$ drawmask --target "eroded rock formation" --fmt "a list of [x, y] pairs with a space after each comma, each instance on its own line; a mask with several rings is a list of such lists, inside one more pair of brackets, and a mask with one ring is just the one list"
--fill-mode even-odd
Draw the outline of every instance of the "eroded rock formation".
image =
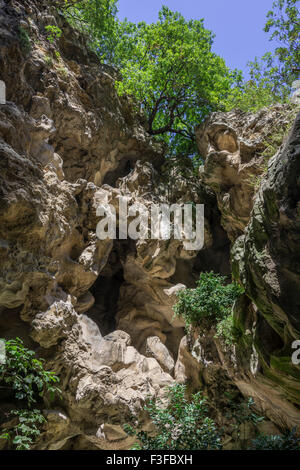
[[[211, 390], [219, 375], [225, 371], [245, 396], [253, 397], [263, 413], [280, 427], [299, 427], [300, 422], [299, 405], [299, 366], [292, 362], [293, 342], [299, 338], [299, 323], [298, 318], [299, 290], [298, 255], [297, 242], [299, 234], [298, 209], [299, 201], [299, 170], [300, 116], [299, 112], [291, 130], [271, 159], [255, 153], [270, 130], [276, 120], [287, 120], [289, 108], [276, 108], [265, 110], [258, 115], [230, 114], [213, 115], [204, 127], [200, 149], [207, 148], [209, 142], [213, 142], [207, 152], [202, 178], [213, 187], [217, 195], [223, 224], [234, 243], [232, 247], [232, 263], [233, 275], [245, 288], [246, 293], [236, 304], [234, 310], [235, 326], [240, 334], [236, 346], [226, 347], [215, 336], [215, 331], [200, 333], [196, 331], [190, 339], [190, 346], [185, 344], [182, 356], [182, 371], [185, 381], [192, 363], [197, 359], [200, 374], [205, 386]], [[255, 123], [261, 131], [255, 138], [255, 150], [246, 165], [242, 164], [244, 128], [249, 129], [249, 121]], [[267, 166], [257, 188], [249, 191], [247, 171], [264, 159]], [[231, 189], [225, 188], [228, 174], [232, 176]], [[244, 223], [238, 216], [246, 209]], [[242, 201], [246, 192], [248, 199], [248, 205]], [[224, 207], [224, 196], [229, 202], [229, 207]], [[244, 179], [240, 179], [240, 173], [246, 172]], [[239, 128], [237, 122], [244, 116]], [[245, 233], [237, 238], [239, 232]], [[214, 125], [213, 117], [218, 120]], [[229, 129], [228, 122], [233, 125]]]
[[[299, 255], [298, 251], [299, 219], [299, 166], [300, 144], [300, 115], [299, 113], [286, 144], [269, 162], [268, 174], [262, 183], [256, 197], [253, 211], [245, 235], [239, 238], [233, 247], [232, 253], [234, 272], [246, 287], [247, 300], [235, 312], [244, 334], [247, 329], [251, 330], [252, 343], [257, 355], [255, 362], [255, 382], [250, 381], [250, 389], [256, 389], [255, 395], [261, 394], [268, 405], [268, 413], [279, 422], [293, 423], [299, 427], [299, 366], [292, 363], [292, 343], [299, 338], [300, 325], [299, 320]], [[246, 355], [246, 349], [241, 347], [241, 351]], [[277, 406], [273, 407], [275, 400]]]
[[283, 142], [282, 141], [296, 114], [293, 106], [289, 105], [284, 106], [278, 105], [268, 109], [264, 109], [255, 114], [243, 112], [238, 110], [226, 113], [212, 113], [203, 125], [196, 130], [196, 134], [199, 151], [205, 160], [204, 167], [201, 167], [200, 178], [205, 184], [213, 189], [217, 197], [218, 205], [222, 215], [222, 224], [232, 242], [243, 233], [249, 221], [251, 211], [253, 207], [254, 196], [259, 187], [262, 176], [266, 173], [269, 159]]
[[[63, 400], [48, 410], [45, 431], [36, 445], [38, 449], [128, 449], [132, 443], [121, 428], [127, 420], [138, 419], [148, 427], [142, 404], [148, 396], [164, 399], [166, 386], [178, 381], [198, 390], [200, 386], [218, 401], [228, 387], [237, 387], [246, 395], [256, 396], [260, 406], [276, 424], [299, 425], [299, 371], [288, 363], [291, 341], [298, 336], [298, 297], [297, 233], [299, 120], [286, 147], [271, 160], [268, 172], [257, 194], [261, 176], [266, 174], [266, 161], [274, 129], [288, 125], [292, 111], [289, 107], [275, 107], [254, 116], [238, 112], [214, 114], [197, 133], [198, 145], [206, 161], [199, 179], [187, 169], [186, 175], [172, 174], [171, 192], [166, 190], [162, 148], [150, 138], [144, 127], [143, 117], [136, 114], [126, 98], [119, 99], [114, 87], [114, 69], [101, 65], [78, 33], [70, 28], [49, 2], [0, 0], [0, 77], [7, 85], [7, 103], [0, 106], [0, 337], [20, 337], [46, 361], [46, 366], [60, 376]], [[201, 251], [185, 251], [181, 240], [99, 240], [96, 234], [98, 205], [111, 204], [118, 212], [120, 197], [126, 198], [129, 206], [141, 202], [146, 208], [154, 202], [205, 203], [205, 243]], [[172, 315], [178, 289], [194, 286], [200, 272], [212, 270], [230, 275], [230, 240], [233, 245], [233, 264], [235, 276], [245, 285], [246, 294], [236, 307], [236, 316], [241, 328], [241, 344], [232, 351], [227, 351], [213, 333], [186, 335], [183, 320]], [[60, 56], [49, 42], [44, 28], [48, 23], [63, 27], [64, 33], [58, 43]]]

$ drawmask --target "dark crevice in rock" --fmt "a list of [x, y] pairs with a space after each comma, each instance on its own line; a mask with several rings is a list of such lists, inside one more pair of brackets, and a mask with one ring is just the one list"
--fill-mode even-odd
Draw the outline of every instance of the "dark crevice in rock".
[[212, 229], [212, 234], [213, 242], [211, 246], [205, 249], [199, 251], [198, 255], [192, 260], [177, 260], [176, 271], [174, 275], [170, 278], [170, 282], [175, 284], [183, 282], [187, 287], [191, 288], [195, 287], [196, 282], [199, 278], [200, 273], [212, 271], [228, 277], [231, 276], [230, 253], [231, 243], [224, 229], [222, 228], [220, 220], [220, 214], [217, 208], [211, 210], [211, 214], [207, 213], [209, 209], [207, 206], [205, 214], [209, 221]]
[[256, 330], [256, 337], [259, 341], [259, 348], [264, 354], [269, 356], [280, 351], [284, 347], [284, 343], [282, 339], [270, 325], [262, 315], [258, 314], [258, 322]]
[[231, 276], [230, 257], [230, 247], [231, 247], [229, 239], [227, 237], [226, 233], [221, 226], [217, 226], [214, 235], [214, 242], [212, 247], [205, 249], [200, 251], [195, 260], [193, 268], [193, 272], [199, 277], [199, 273], [202, 272], [213, 271], [222, 275], [227, 276]]
[[117, 312], [120, 288], [124, 280], [122, 267], [110, 276], [100, 275], [90, 290], [95, 299], [94, 305], [86, 313], [98, 326], [102, 335], [104, 336], [112, 332], [116, 329], [116, 323], [115, 316]]
[[212, 202], [210, 206], [205, 205], [205, 215], [209, 222], [212, 232], [212, 237], [213, 241], [210, 247], [200, 251], [195, 260], [193, 268], [194, 273], [199, 277], [199, 272], [212, 271], [227, 276], [231, 275], [230, 255], [231, 243], [227, 234], [221, 224], [221, 215], [219, 210], [217, 207], [217, 201], [214, 206]]
[[104, 336], [116, 330], [116, 316], [119, 305], [120, 288], [125, 281], [123, 274], [123, 263], [125, 260], [128, 252], [135, 252], [135, 243], [130, 239], [128, 240], [116, 240], [112, 251], [105, 267], [91, 288], [90, 291], [95, 299], [94, 304], [86, 313], [98, 326], [102, 335]]

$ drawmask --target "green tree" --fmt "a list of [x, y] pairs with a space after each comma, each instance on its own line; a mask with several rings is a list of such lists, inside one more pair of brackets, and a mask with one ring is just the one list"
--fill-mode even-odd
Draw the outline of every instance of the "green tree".
[[297, 78], [300, 72], [300, 18], [298, 4], [299, 0], [275, 0], [271, 9], [267, 15], [267, 20], [264, 29], [265, 33], [270, 33], [270, 41], [276, 41], [278, 45], [273, 53], [268, 52], [260, 59], [256, 58], [248, 63], [250, 76], [250, 80], [246, 81], [242, 79], [238, 80], [231, 93], [226, 101], [226, 109], [240, 108], [245, 111], [256, 111], [264, 107], [277, 103], [286, 102], [290, 95], [292, 82]]
[[155, 23], [147, 24], [143, 22], [136, 24], [130, 22], [116, 20], [117, 0], [97, 0], [75, 1], [66, 0], [62, 9], [65, 16], [72, 25], [87, 33], [92, 47], [102, 61], [116, 67], [120, 78], [116, 84], [119, 94], [131, 96], [136, 108], [145, 114], [148, 124], [148, 130], [150, 134], [167, 143], [170, 156], [183, 154], [192, 156], [197, 154], [194, 129], [211, 111], [225, 108], [225, 102], [235, 81], [240, 75], [238, 71], [231, 72], [226, 66], [224, 60], [211, 51], [214, 35], [204, 27], [203, 20], [187, 20], [180, 14], [163, 7], [159, 13], [159, 20]]
[[26, 348], [20, 338], [5, 341], [6, 357], [5, 363], [0, 365], [0, 384], [5, 385], [12, 390], [16, 399], [26, 402], [29, 408], [38, 401], [39, 397], [43, 398], [48, 392], [53, 396], [60, 391], [55, 384], [60, 380], [51, 372], [44, 369], [43, 364], [43, 360], [36, 358], [35, 352]]
[[149, 133], [154, 136], [159, 136], [169, 144], [170, 154], [183, 153], [193, 155], [197, 152], [195, 144], [194, 126], [201, 122], [210, 113], [215, 110], [224, 108], [223, 103], [229, 93], [238, 73], [230, 71], [226, 66], [224, 60], [212, 52], [213, 34], [204, 28], [203, 20], [193, 20], [187, 21], [179, 12], [173, 12], [166, 7], [161, 8], [158, 22], [150, 24], [143, 22], [136, 25], [125, 21], [120, 26], [120, 38], [115, 51], [115, 64], [120, 68], [121, 80], [117, 83], [119, 94], [132, 96], [147, 118]]
[[206, 406], [206, 400], [200, 392], [193, 395], [190, 401], [185, 398], [186, 388], [184, 385], [176, 384], [168, 389], [168, 406], [164, 408], [160, 400], [150, 400], [145, 408], [149, 415], [151, 420], [155, 426], [156, 432], [154, 436], [150, 436], [147, 432], [136, 429], [129, 425], [125, 425], [125, 429], [128, 434], [136, 437], [140, 443], [133, 448], [141, 450], [216, 450], [221, 449], [221, 439], [217, 431], [216, 426], [212, 419], [208, 417], [208, 410]]
[[255, 112], [260, 110], [261, 108], [270, 106], [281, 101], [281, 98], [274, 93], [273, 88], [269, 80], [262, 77], [259, 65], [257, 61], [255, 66], [256, 70], [256, 74], [254, 68], [254, 63], [252, 63], [252, 68], [251, 73], [252, 79], [247, 81], [241, 80], [237, 81], [236, 86], [233, 87], [225, 103], [224, 103], [227, 111], [234, 109], [240, 109], [246, 112]]
[[268, 53], [265, 59], [271, 78], [274, 82], [274, 92], [284, 97], [286, 93], [284, 86], [291, 86], [292, 82], [298, 75], [300, 71], [300, 21], [299, 0], [276, 0], [273, 4], [273, 9], [268, 12], [267, 19], [268, 19], [264, 29], [267, 33], [271, 32], [270, 40], [276, 40], [280, 46], [276, 48], [273, 56]]

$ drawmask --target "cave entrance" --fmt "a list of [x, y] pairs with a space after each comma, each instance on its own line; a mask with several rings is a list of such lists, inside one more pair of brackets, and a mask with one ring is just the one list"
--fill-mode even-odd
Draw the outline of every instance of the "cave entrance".
[[116, 329], [116, 320], [115, 318], [117, 313], [120, 290], [121, 285], [124, 284], [123, 269], [120, 263], [112, 264], [109, 261], [108, 265], [98, 278], [90, 290], [95, 299], [94, 305], [85, 314], [92, 319], [96, 323], [100, 330], [102, 337], [112, 332]]
[[120, 288], [125, 282], [123, 264], [125, 262], [128, 252], [135, 253], [135, 242], [130, 239], [125, 240], [115, 240], [114, 245], [106, 265], [91, 288], [90, 289], [91, 294], [94, 296], [95, 301], [93, 305], [85, 314], [95, 322], [99, 328], [101, 335], [104, 336], [111, 333], [116, 330], [117, 325], [116, 318], [119, 306]]

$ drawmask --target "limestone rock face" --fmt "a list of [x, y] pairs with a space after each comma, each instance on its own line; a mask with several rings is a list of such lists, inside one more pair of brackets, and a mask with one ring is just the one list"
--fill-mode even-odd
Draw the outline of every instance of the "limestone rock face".
[[293, 91], [291, 99], [291, 102], [297, 105], [300, 105], [300, 80], [297, 80], [293, 82], [292, 87]]
[[[299, 306], [299, 252], [298, 248], [299, 230], [299, 179], [300, 131], [300, 114], [298, 114], [292, 130], [283, 149], [271, 159], [267, 176], [263, 181], [256, 197], [251, 219], [244, 236], [237, 240], [232, 253], [234, 273], [241, 281], [245, 287], [247, 296], [251, 300], [236, 308], [237, 320], [243, 333], [248, 329], [256, 357], [255, 380], [262, 383], [263, 393], [277, 396], [277, 411], [270, 409], [269, 413], [277, 414], [277, 422], [281, 419], [299, 425], [299, 413], [291, 404], [298, 405], [300, 396], [299, 380], [300, 367], [292, 362], [293, 349], [291, 344], [300, 337]], [[251, 371], [249, 362], [247, 372]]]
[[218, 204], [222, 217], [222, 224], [232, 242], [242, 234], [249, 220], [255, 194], [258, 189], [261, 178], [266, 173], [269, 157], [274, 155], [277, 146], [281, 144], [284, 131], [293, 120], [295, 113], [293, 106], [285, 106], [275, 106], [261, 111], [255, 114], [243, 112], [238, 110], [226, 113], [218, 112], [211, 115], [203, 125], [196, 130], [197, 141], [200, 154], [205, 158], [204, 167], [200, 167], [200, 178], [207, 185], [211, 187], [217, 196]]
[[[173, 306], [176, 301], [176, 291], [186, 286], [175, 282], [176, 278], [180, 276], [179, 272], [184, 265], [187, 282], [194, 283], [196, 278], [193, 269], [199, 255], [198, 251], [188, 251], [184, 249], [183, 241], [174, 239], [166, 240], [162, 238], [151, 239], [149, 234], [149, 239], [139, 239], [134, 243], [129, 240], [115, 242], [114, 256], [119, 264], [114, 269], [122, 271], [123, 282], [120, 286], [118, 303], [115, 307], [116, 328], [129, 333], [133, 343], [141, 353], [145, 353], [147, 349], [147, 338], [157, 336], [170, 352], [176, 358], [180, 341], [184, 334], [184, 324], [182, 320], [174, 317]], [[138, 161], [133, 171], [127, 176], [119, 180], [116, 188], [104, 185], [94, 193], [93, 207], [101, 205], [115, 208], [117, 224], [119, 221], [119, 202], [121, 198], [126, 199], [128, 210], [136, 204], [142, 204], [145, 209], [150, 211], [152, 204], [166, 203], [167, 199], [157, 191], [152, 193], [149, 188], [155, 188], [155, 181], [158, 189], [160, 185], [159, 175], [151, 164]], [[214, 243], [214, 235], [211, 231], [210, 221], [207, 216], [205, 226], [205, 236], [204, 251], [212, 247]], [[207, 196], [203, 195], [200, 186], [195, 185], [195, 199], [199, 202], [205, 202]], [[190, 181], [186, 180], [181, 185], [181, 190], [179, 194], [183, 198]], [[92, 309], [94, 318], [99, 324], [100, 330], [102, 326], [97, 319], [97, 312]], [[103, 271], [103, 277], [111, 277], [112, 273], [108, 271]]]
[[[37, 448], [61, 448], [82, 435], [85, 443], [91, 438], [96, 448], [106, 448], [106, 435], [97, 432], [103, 426], [118, 426], [113, 435], [119, 434], [121, 440], [127, 439], [120, 426], [132, 415], [138, 415], [147, 396], [163, 396], [167, 385], [172, 384], [174, 379], [164, 371], [155, 359], [142, 355], [131, 342], [131, 338], [126, 332], [110, 330], [110, 334], [101, 333], [98, 326], [85, 312], [89, 311], [97, 300], [90, 290], [108, 261], [113, 249], [113, 240], [100, 241], [95, 234], [99, 219], [96, 215], [97, 203], [95, 196], [106, 176], [112, 183], [139, 160], [150, 159], [154, 163], [160, 159], [160, 154], [145, 131], [139, 117], [131, 112], [128, 102], [117, 97], [110, 71], [98, 65], [92, 53], [88, 54], [83, 39], [79, 37], [68, 26], [64, 24], [64, 38], [59, 45], [61, 56], [56, 60], [53, 48], [46, 39], [44, 27], [49, 19], [45, 13], [52, 14], [51, 19], [59, 25], [63, 20], [47, 2], [1, 2], [0, 15], [1, 30], [11, 31], [0, 38], [0, 76], [7, 86], [7, 104], [0, 104], [0, 247], [1, 257], [0, 280], [0, 319], [5, 331], [18, 332], [25, 342], [45, 356], [46, 364], [60, 375], [64, 412], [52, 410], [49, 414], [48, 427]], [[30, 37], [30, 52], [25, 50], [19, 36], [20, 21]], [[79, 47], [85, 54], [80, 64], [72, 59], [80, 58]], [[12, 315], [12, 326], [3, 322]], [[40, 15], [40, 7], [45, 6], [44, 14]], [[108, 187], [109, 194], [114, 192], [114, 188]]]
[[226, 346], [215, 334], [215, 330], [203, 332], [196, 331], [189, 337], [182, 340], [180, 351], [175, 369], [175, 379], [183, 382], [192, 377], [189, 369], [198, 370], [194, 380], [195, 388], [202, 386], [210, 396], [215, 397], [214, 391], [221, 376], [237, 386], [244, 396], [252, 397], [260, 411], [280, 428], [300, 427], [299, 404], [299, 366], [291, 361], [294, 350], [292, 346], [294, 341], [299, 339], [299, 319], [297, 314], [299, 303], [299, 278], [297, 241], [299, 237], [299, 189], [300, 115], [299, 113], [285, 144], [269, 162], [268, 173], [264, 178], [256, 195], [249, 222], [244, 234], [237, 239], [232, 248], [232, 264], [234, 277], [240, 281], [245, 288], [245, 295], [239, 299], [234, 308], [234, 322], [238, 340], [231, 346]]
[[57, 344], [59, 340], [67, 337], [78, 316], [76, 314], [70, 301], [68, 302], [59, 301], [53, 303], [46, 312], [40, 313], [36, 315], [32, 323], [33, 330], [31, 334], [32, 338], [44, 348], [48, 348]]

